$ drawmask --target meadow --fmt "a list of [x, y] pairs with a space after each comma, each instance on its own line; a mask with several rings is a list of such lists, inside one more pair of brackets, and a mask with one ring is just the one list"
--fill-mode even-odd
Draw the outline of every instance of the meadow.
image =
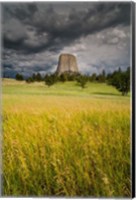
[[2, 139], [3, 147], [2, 149], [3, 157], [2, 167], [3, 171], [3, 196], [46, 196], [85, 197], [130, 197], [131, 193], [130, 160], [130, 95], [126, 96], [122, 96], [116, 89], [103, 83], [88, 83], [85, 90], [78, 86], [76, 82], [72, 82], [58, 83], [48, 88], [43, 82], [30, 84], [13, 80], [3, 79], [2, 96], [3, 121], [2, 125], [3, 129]]

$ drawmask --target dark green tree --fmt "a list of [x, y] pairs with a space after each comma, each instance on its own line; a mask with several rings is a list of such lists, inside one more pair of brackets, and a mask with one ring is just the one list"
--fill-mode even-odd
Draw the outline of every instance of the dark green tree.
[[21, 81], [25, 80], [24, 79], [23, 75], [22, 75], [18, 73], [17, 73], [15, 77], [16, 79], [16, 80]]
[[122, 71], [118, 70], [119, 71], [114, 72], [109, 81], [109, 83], [115, 87], [116, 87], [117, 90], [121, 92], [123, 96], [128, 94], [128, 93], [130, 90], [130, 67], [128, 67], [126, 71]]
[[36, 81], [36, 74], [34, 73], [33, 72], [32, 77], [33, 81]]
[[84, 75], [81, 75], [77, 77], [77, 81], [79, 85], [83, 88], [85, 88], [86, 85], [88, 81], [88, 77]]
[[96, 79], [97, 81], [102, 83], [105, 82], [106, 78], [106, 74], [104, 69], [101, 74], [98, 75]]
[[33, 78], [32, 77], [28, 77], [26, 80], [27, 83], [31, 83], [34, 82]]
[[40, 73], [37, 73], [35, 76], [35, 80], [39, 82], [42, 81], [42, 77]]
[[59, 76], [59, 80], [62, 82], [64, 82], [68, 80], [68, 74], [66, 73], [64, 73]]
[[45, 84], [49, 86], [49, 87], [56, 83], [57, 81], [57, 75], [55, 74], [51, 74], [53, 75], [46, 75], [44, 79], [45, 80]]
[[89, 78], [90, 81], [92, 82], [96, 81], [96, 77], [97, 77], [96, 73], [93, 73]]

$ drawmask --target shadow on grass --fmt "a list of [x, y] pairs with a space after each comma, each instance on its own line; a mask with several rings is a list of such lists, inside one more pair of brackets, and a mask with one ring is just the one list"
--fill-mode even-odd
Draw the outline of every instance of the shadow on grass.
[[109, 93], [101, 92], [95, 92], [92, 94], [101, 95], [114, 96], [123, 96], [120, 94]]

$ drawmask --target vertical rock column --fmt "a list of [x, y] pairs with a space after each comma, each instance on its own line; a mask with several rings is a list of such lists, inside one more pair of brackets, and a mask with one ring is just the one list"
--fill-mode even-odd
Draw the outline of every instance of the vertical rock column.
[[59, 76], [60, 75], [66, 72], [69, 73], [78, 73], [78, 68], [76, 58], [74, 55], [68, 54], [61, 54], [59, 57], [58, 67], [57, 68], [56, 72]]

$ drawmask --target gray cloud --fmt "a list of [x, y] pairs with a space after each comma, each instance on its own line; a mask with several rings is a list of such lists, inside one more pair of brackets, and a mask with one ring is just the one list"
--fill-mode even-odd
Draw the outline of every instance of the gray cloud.
[[[95, 64], [92, 62], [99, 63], [103, 60], [99, 58], [103, 56], [106, 60], [106, 52], [109, 56], [109, 51], [113, 51], [113, 59], [111, 55], [110, 60], [120, 60], [119, 56], [126, 60], [126, 58], [122, 56], [123, 53], [115, 54], [115, 48], [119, 48], [126, 56], [126, 48], [129, 52], [130, 29], [129, 31], [130, 23], [130, 15], [131, 3], [109, 2], [102, 3], [94, 2], [59, 2], [57, 3], [53, 2], [49, 3], [49, 2], [40, 3], [2, 3], [3, 23], [3, 62], [6, 64], [11, 63], [9, 64], [21, 66], [22, 60], [27, 67], [33, 66], [33, 70], [36, 70], [35, 66], [44, 66], [46, 70], [40, 69], [38, 70], [49, 71], [48, 66], [54, 66], [49, 69], [55, 69], [55, 65], [57, 62], [57, 58], [60, 53], [64, 51], [70, 51], [79, 57], [80, 63], [84, 63], [83, 66], [89, 66], [88, 63]], [[95, 51], [98, 51], [98, 54], [95, 58], [93, 62], [89, 61], [90, 58], [89, 51], [91, 52], [89, 45], [92, 45]], [[126, 65], [128, 63], [130, 58], [128, 53]], [[102, 54], [100, 50], [98, 50], [103, 48], [104, 53]], [[86, 60], [82, 59], [85, 54]], [[91, 70], [89, 68], [85, 71]], [[50, 60], [48, 57], [50, 54]], [[108, 46], [113, 46], [112, 48]]]
[[[55, 11], [55, 9], [53, 6], [46, 4], [39, 4], [39, 8], [36, 4], [18, 4], [14, 5], [10, 4], [10, 6], [3, 6], [3, 12], [8, 12], [9, 10], [10, 15], [10, 19], [5, 18], [4, 29], [4, 46], [8, 48], [18, 49], [19, 45], [23, 48], [19, 50], [23, 50], [27, 52], [33, 53], [33, 43], [28, 41], [32, 39], [31, 38], [28, 27], [34, 30], [33, 31], [38, 39], [40, 35], [43, 41], [39, 45], [35, 46], [35, 52], [45, 49], [55, 50], [55, 46], [57, 50], [59, 45], [60, 49], [62, 46], [70, 43], [74, 40], [78, 38], [104, 29], [113, 26], [120, 24], [124, 25], [128, 25], [130, 22], [130, 4], [126, 3], [120, 4], [122, 3], [95, 3], [95, 8], [89, 8], [85, 10], [81, 11], [76, 11], [76, 7], [72, 9], [68, 15], [62, 15]], [[48, 40], [45, 39], [44, 34], [45, 32], [48, 36]], [[60, 40], [64, 44], [60, 46]]]

